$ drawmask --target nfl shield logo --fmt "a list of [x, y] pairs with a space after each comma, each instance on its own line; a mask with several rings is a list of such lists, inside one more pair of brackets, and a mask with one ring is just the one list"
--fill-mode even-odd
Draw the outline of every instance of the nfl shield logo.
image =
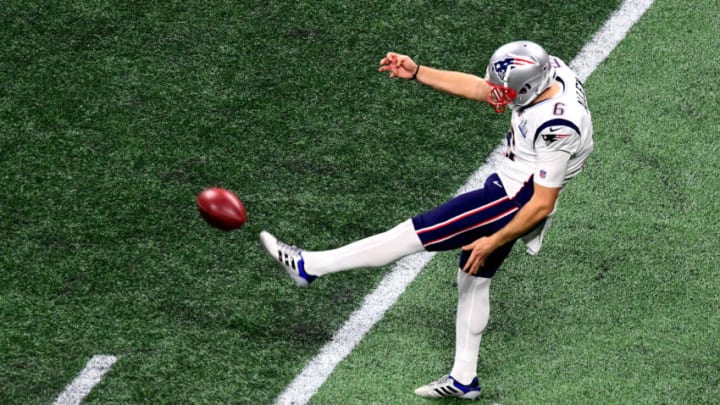
[[541, 169], [539, 173], [540, 178], [546, 178], [547, 173], [546, 171]]

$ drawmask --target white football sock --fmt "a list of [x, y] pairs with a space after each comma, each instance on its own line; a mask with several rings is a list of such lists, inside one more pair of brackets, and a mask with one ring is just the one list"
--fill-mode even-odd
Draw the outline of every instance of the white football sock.
[[451, 373], [456, 380], [465, 385], [470, 384], [477, 374], [477, 365], [482, 333], [488, 323], [490, 308], [489, 291], [491, 279], [471, 276], [458, 269], [457, 281], [458, 289], [458, 302], [456, 324], [456, 348], [454, 364]]
[[312, 275], [321, 276], [328, 274], [356, 268], [384, 266], [410, 254], [424, 251], [424, 247], [416, 233], [411, 220], [406, 220], [388, 231], [365, 238], [333, 250], [321, 251], [303, 251], [305, 271]]

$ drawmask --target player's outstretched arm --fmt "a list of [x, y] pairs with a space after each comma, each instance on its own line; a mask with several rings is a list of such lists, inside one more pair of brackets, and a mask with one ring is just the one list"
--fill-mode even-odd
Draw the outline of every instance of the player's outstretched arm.
[[419, 82], [438, 90], [454, 95], [463, 97], [474, 100], [487, 102], [491, 87], [484, 79], [473, 74], [439, 69], [417, 64], [413, 59], [406, 55], [389, 52], [380, 62], [379, 72], [390, 72], [390, 78], [416, 79]]

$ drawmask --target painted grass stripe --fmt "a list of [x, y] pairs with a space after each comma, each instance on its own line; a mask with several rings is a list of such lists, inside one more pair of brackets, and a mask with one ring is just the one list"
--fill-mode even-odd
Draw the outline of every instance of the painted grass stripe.
[[80, 373], [65, 389], [55, 401], [53, 405], [76, 405], [81, 403], [82, 401], [101, 380], [117, 360], [116, 356], [108, 355], [94, 355], [88, 362], [85, 367]]
[[623, 3], [619, 9], [615, 11], [604, 25], [582, 49], [570, 64], [570, 65], [584, 82], [592, 73], [609, 55], [612, 51], [625, 37], [634, 24], [636, 23], [653, 3], [654, 0], [628, 0]]
[[[366, 297], [362, 304], [321, 350], [315, 358], [310, 361], [276, 400], [274, 404], [283, 405], [287, 404], [302, 405], [307, 404], [339, 363], [348, 355], [372, 327], [397, 300], [407, 287], [434, 256], [434, 253], [420, 253], [405, 258], [397, 262], [390, 273], [382, 280], [377, 288]], [[599, 65], [603, 62], [645, 12], [652, 4], [654, 0], [627, 0], [615, 11], [604, 25], [582, 49], [570, 64], [584, 82]], [[457, 193], [462, 193], [480, 187], [489, 174], [493, 172], [498, 160], [502, 157], [501, 148], [497, 148], [484, 165], [473, 174]]]

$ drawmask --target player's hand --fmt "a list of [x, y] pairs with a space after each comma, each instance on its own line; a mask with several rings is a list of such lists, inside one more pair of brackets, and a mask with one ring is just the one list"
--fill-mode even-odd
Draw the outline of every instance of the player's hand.
[[471, 251], [470, 255], [463, 269], [463, 271], [471, 275], [474, 275], [484, 265], [486, 260], [498, 247], [493, 238], [489, 237], [481, 237], [473, 242], [462, 247], [462, 250]]
[[418, 66], [409, 56], [398, 54], [390, 51], [380, 62], [379, 72], [390, 72], [390, 78], [394, 78], [397, 77], [407, 79], [412, 79], [414, 74], [416, 71]]

